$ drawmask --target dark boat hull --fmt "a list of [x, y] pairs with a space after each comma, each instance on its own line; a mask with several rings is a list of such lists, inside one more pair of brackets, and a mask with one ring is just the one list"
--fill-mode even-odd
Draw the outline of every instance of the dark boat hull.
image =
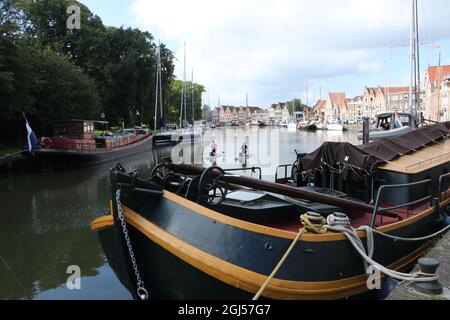
[[194, 133], [187, 133], [179, 134], [170, 132], [165, 134], [164, 133], [160, 134], [157, 134], [153, 136], [153, 144], [156, 146], [174, 146], [178, 144], [178, 143], [189, 142], [195, 141], [197, 139], [197, 135]]
[[[250, 299], [259, 288], [281, 258], [295, 237], [295, 233], [260, 226], [224, 216], [166, 191], [161, 199], [132, 195], [126, 196], [123, 203], [136, 258], [147, 288], [154, 299]], [[368, 291], [366, 283], [367, 279], [361, 258], [342, 233], [325, 235], [305, 234], [263, 294], [268, 299], [341, 299]], [[374, 260], [395, 270], [404, 270], [412, 265], [428, 247], [429, 243], [396, 242], [376, 235]], [[133, 294], [136, 290], [134, 277], [127, 256], [123, 262], [119, 257], [126, 256], [126, 246], [114, 246], [110, 244], [124, 241], [112, 218], [110, 225], [98, 231], [109, 262], [124, 284]], [[438, 216], [432, 208], [414, 218], [380, 230], [403, 237], [416, 237], [431, 234], [440, 227], [436, 222]], [[360, 232], [360, 237], [364, 238], [365, 234]]]
[[149, 136], [133, 144], [108, 150], [83, 151], [69, 150], [47, 149], [41, 148], [36, 150], [36, 155], [33, 159], [34, 162], [38, 163], [41, 168], [61, 169], [82, 167], [100, 164], [116, 160], [137, 154], [143, 152], [152, 150], [152, 136]]

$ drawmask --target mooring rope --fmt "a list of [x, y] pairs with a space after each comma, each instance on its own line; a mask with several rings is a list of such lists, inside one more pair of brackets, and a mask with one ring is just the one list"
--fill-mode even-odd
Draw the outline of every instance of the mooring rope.
[[450, 225], [447, 226], [441, 230], [431, 235], [417, 238], [406, 238], [395, 236], [381, 232], [375, 229], [372, 230], [375, 234], [394, 240], [409, 242], [415, 242], [424, 241], [438, 236], [450, 230]]
[[285, 261], [292, 251], [306, 229], [302, 228], [298, 233], [296, 237], [288, 249], [275, 268], [263, 284], [259, 290], [255, 295], [252, 300], [256, 301], [257, 300], [258, 300], [261, 295], [267, 287], [270, 282], [279, 270]]
[[[375, 230], [367, 226], [363, 226], [357, 229], [353, 228], [350, 223], [350, 219], [345, 215], [340, 213], [338, 218], [334, 214], [327, 217], [327, 229], [332, 231], [341, 232], [344, 234], [366, 263], [388, 276], [401, 281], [418, 282], [430, 282], [438, 279], [437, 274], [427, 274], [422, 272], [404, 273], [393, 270], [388, 268], [373, 260], [372, 258], [374, 247], [374, 241], [373, 234]], [[361, 240], [357, 235], [357, 231], [365, 231], [367, 235], [367, 245], [369, 253], [366, 252]], [[396, 236], [397, 240], [402, 240], [402, 238]], [[431, 238], [435, 235], [431, 235], [425, 238]], [[376, 231], [378, 235], [382, 232]]]
[[10, 266], [2, 256], [0, 254], [0, 259], [4, 264], [6, 268], [10, 273], [24, 292], [27, 297], [27, 298], [31, 300], [33, 297], [33, 295], [26, 289], [24, 285], [16, 275]]
[[[368, 226], [362, 226], [356, 229], [351, 226], [351, 222], [347, 215], [339, 213], [331, 214], [326, 219], [321, 216], [308, 213], [300, 217], [301, 221], [304, 226], [298, 233], [288, 249], [272, 272], [255, 295], [252, 300], [258, 300], [271, 281], [277, 273], [293, 250], [295, 246], [305, 231], [307, 231], [318, 234], [325, 234], [328, 230], [343, 233], [362, 258], [367, 271], [369, 265], [384, 274], [392, 278], [400, 281], [417, 282], [428, 282], [438, 280], [437, 274], [429, 274], [421, 272], [405, 273], [399, 272], [388, 268], [373, 260], [374, 248], [375, 248], [374, 239], [374, 234], [395, 240], [402, 241], [422, 241], [433, 238], [445, 232], [450, 229], [450, 225], [439, 231], [431, 235], [418, 238], [404, 238], [391, 235], [381, 232]], [[358, 235], [358, 231], [365, 231], [367, 239], [367, 253], [362, 241]]]

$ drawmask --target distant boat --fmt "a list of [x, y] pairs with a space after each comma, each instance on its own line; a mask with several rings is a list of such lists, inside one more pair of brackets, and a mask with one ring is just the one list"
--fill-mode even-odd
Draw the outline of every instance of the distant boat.
[[327, 130], [327, 124], [323, 123], [320, 123], [316, 124], [317, 131], [318, 130]]
[[42, 167], [48, 167], [52, 169], [66, 169], [94, 165], [116, 160], [152, 149], [152, 137], [147, 129], [138, 128], [130, 129], [126, 129], [114, 132], [105, 131], [102, 135], [94, 135], [94, 123], [108, 124], [105, 122], [101, 122], [86, 120], [61, 120], [53, 122], [53, 137], [41, 137], [41, 144], [36, 150], [32, 161], [37, 163]]
[[[184, 71], [182, 91], [180, 113], [180, 129], [176, 130], [166, 128], [162, 131], [154, 135], [153, 140], [153, 144], [156, 146], [175, 145], [184, 142], [193, 142], [201, 138], [201, 136], [195, 128], [195, 123], [194, 112], [192, 112], [192, 125], [188, 125], [187, 117], [186, 104], [187, 95], [186, 84], [186, 49], [184, 46]], [[158, 47], [158, 66], [157, 81], [159, 81], [159, 86], [156, 93], [157, 97], [160, 96], [160, 101], [161, 115], [163, 118], [162, 111], [163, 111], [162, 106], [161, 72], [160, 50]], [[203, 131], [203, 122], [200, 122], [200, 131]], [[194, 100], [191, 101], [194, 108]], [[157, 98], [155, 102], [159, 102]]]
[[297, 124], [294, 122], [292, 121], [288, 123], [287, 128], [290, 129], [297, 129]]
[[280, 121], [278, 124], [278, 126], [286, 128], [288, 127], [288, 121]]
[[179, 143], [183, 143], [196, 141], [200, 138], [200, 134], [195, 131], [196, 130], [190, 129], [178, 129], [180, 130], [175, 130], [163, 131], [158, 133], [153, 136], [153, 144], [156, 146], [166, 146], [175, 145]]
[[266, 125], [263, 121], [258, 121], [258, 126], [261, 127], [267, 127], [267, 123]]
[[[385, 113], [377, 116], [376, 128], [369, 131], [369, 141], [375, 141], [386, 138], [390, 138], [402, 135], [407, 133], [412, 130], [413, 118], [411, 114], [407, 113]], [[360, 131], [357, 136], [360, 141], [364, 139], [362, 130]]]
[[330, 131], [344, 131], [344, 127], [341, 123], [340, 125], [337, 121], [333, 121], [327, 125], [327, 130]]
[[309, 125], [309, 123], [305, 121], [301, 122], [298, 122], [297, 125], [297, 129], [300, 130], [306, 130]]
[[317, 130], [317, 128], [316, 124], [307, 122], [301, 122], [297, 124], [297, 128], [298, 130], [315, 131]]

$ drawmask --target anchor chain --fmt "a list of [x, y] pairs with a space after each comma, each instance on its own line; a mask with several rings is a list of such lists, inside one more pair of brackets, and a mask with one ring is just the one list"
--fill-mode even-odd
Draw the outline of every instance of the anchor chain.
[[144, 282], [141, 278], [138, 268], [137, 262], [134, 253], [128, 233], [127, 224], [123, 212], [122, 204], [120, 199], [121, 191], [119, 188], [116, 193], [116, 202], [118, 210], [118, 215], [122, 228], [122, 229], [127, 246], [130, 257], [133, 267], [137, 282], [137, 293], [141, 300], [147, 300], [149, 296], [148, 292], [144, 286]]

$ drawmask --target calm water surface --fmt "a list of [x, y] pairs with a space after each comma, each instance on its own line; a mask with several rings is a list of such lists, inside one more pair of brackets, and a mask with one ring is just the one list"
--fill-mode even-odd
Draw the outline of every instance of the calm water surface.
[[[6, 174], [0, 175], [0, 201], [2, 205], [0, 229], [0, 299], [130, 299], [131, 296], [118, 280], [108, 265], [96, 235], [90, 231], [90, 223], [96, 218], [108, 212], [108, 202], [110, 198], [108, 182], [108, 169], [115, 163], [108, 163], [102, 165], [68, 171], [35, 173]], [[216, 164], [227, 168], [257, 165], [264, 164], [263, 172], [265, 179], [273, 179], [273, 165], [292, 163], [295, 159], [294, 147], [298, 152], [305, 153], [313, 151], [325, 141], [348, 141], [357, 144], [355, 131], [347, 133], [319, 131], [315, 133], [292, 131], [286, 129], [258, 128], [238, 129], [231, 128], [205, 131], [202, 142], [195, 146], [195, 159], [202, 161], [204, 166]], [[147, 177], [155, 163], [162, 157], [174, 155], [171, 148], [160, 148], [121, 160], [121, 164], [128, 170], [138, 169], [138, 174], [142, 177]], [[78, 265], [81, 270], [81, 290], [69, 290], [66, 285], [69, 276], [66, 272], [69, 265]], [[244, 140], [248, 142], [251, 156], [247, 163], [235, 159]], [[224, 156], [214, 161], [207, 158], [212, 139], [216, 142]]]

